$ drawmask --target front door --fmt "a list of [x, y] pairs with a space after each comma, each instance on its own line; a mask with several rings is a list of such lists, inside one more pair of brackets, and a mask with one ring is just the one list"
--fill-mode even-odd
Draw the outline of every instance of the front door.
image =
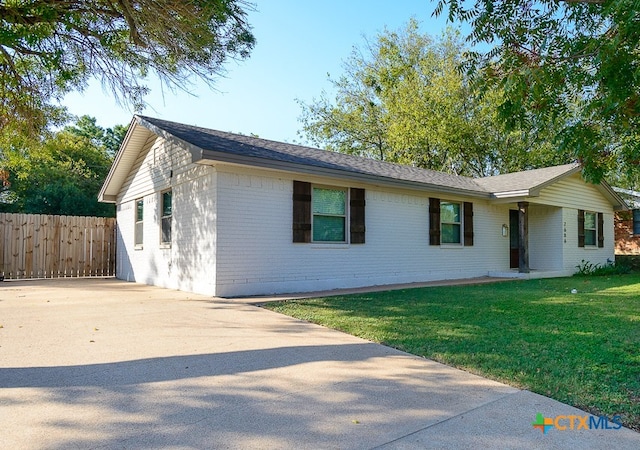
[[510, 254], [510, 268], [519, 268], [519, 250], [520, 246], [519, 237], [519, 212], [516, 210], [509, 210], [509, 218], [510, 226], [509, 224]]

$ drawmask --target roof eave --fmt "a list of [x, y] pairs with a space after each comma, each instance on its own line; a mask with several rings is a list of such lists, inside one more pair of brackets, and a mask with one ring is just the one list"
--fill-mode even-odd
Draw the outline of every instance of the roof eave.
[[572, 175], [582, 170], [582, 165], [576, 164], [575, 166], [560, 174], [541, 183], [537, 185], [533, 186], [529, 189], [533, 194], [534, 192], [539, 193], [543, 189], [559, 181], [564, 178]]
[[396, 179], [379, 175], [330, 168], [275, 160], [250, 156], [245, 156], [210, 150], [203, 150], [201, 164], [213, 164], [217, 162], [256, 167], [287, 172], [299, 173], [360, 181], [370, 184], [426, 191], [468, 196], [479, 198], [489, 198], [488, 192], [457, 188], [417, 181]]
[[599, 185], [598, 185], [605, 196], [609, 198], [614, 207], [614, 211], [626, 211], [630, 209], [629, 206], [623, 198], [604, 180], [602, 180]]
[[191, 154], [192, 158], [192, 162], [196, 163], [203, 158], [203, 149], [175, 136], [145, 119], [144, 117], [136, 116], [138, 123], [157, 135], [165, 139], [166, 141], [175, 143], [187, 149]]
[[105, 203], [116, 203], [115, 195], [111, 194], [107, 194], [107, 192], [111, 186], [112, 181], [115, 174], [127, 147], [135, 130], [137, 123], [137, 118], [134, 114], [124, 139], [117, 152], [113, 162], [105, 180], [98, 195], [98, 201]]

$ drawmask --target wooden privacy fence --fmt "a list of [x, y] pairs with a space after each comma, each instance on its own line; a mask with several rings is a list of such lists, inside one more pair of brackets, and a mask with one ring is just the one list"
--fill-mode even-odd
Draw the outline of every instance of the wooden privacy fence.
[[115, 276], [115, 218], [83, 217], [0, 213], [0, 275], [7, 279], [74, 277], [103, 276]]

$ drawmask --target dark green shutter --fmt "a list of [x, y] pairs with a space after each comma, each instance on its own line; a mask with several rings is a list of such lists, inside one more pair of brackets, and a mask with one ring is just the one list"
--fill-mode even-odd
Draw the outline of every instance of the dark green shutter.
[[583, 210], [578, 210], [578, 247], [585, 247], [585, 211]]
[[311, 184], [307, 182], [295, 181], [293, 183], [293, 243], [306, 243], [311, 242]]
[[474, 241], [473, 222], [473, 204], [470, 202], [464, 202], [464, 246], [473, 246]]
[[603, 213], [598, 213], [597, 215], [597, 219], [598, 247], [603, 249], [604, 245], [604, 222]]
[[440, 245], [440, 198], [429, 198], [429, 245]]
[[357, 188], [350, 188], [350, 244], [365, 244], [365, 190]]

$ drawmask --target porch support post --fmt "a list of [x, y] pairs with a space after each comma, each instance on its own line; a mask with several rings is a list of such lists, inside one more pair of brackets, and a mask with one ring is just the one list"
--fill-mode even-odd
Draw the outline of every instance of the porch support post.
[[529, 265], [528, 242], [528, 210], [529, 202], [518, 202], [518, 207], [519, 215], [518, 213], [519, 236], [519, 273], [530, 273]]

